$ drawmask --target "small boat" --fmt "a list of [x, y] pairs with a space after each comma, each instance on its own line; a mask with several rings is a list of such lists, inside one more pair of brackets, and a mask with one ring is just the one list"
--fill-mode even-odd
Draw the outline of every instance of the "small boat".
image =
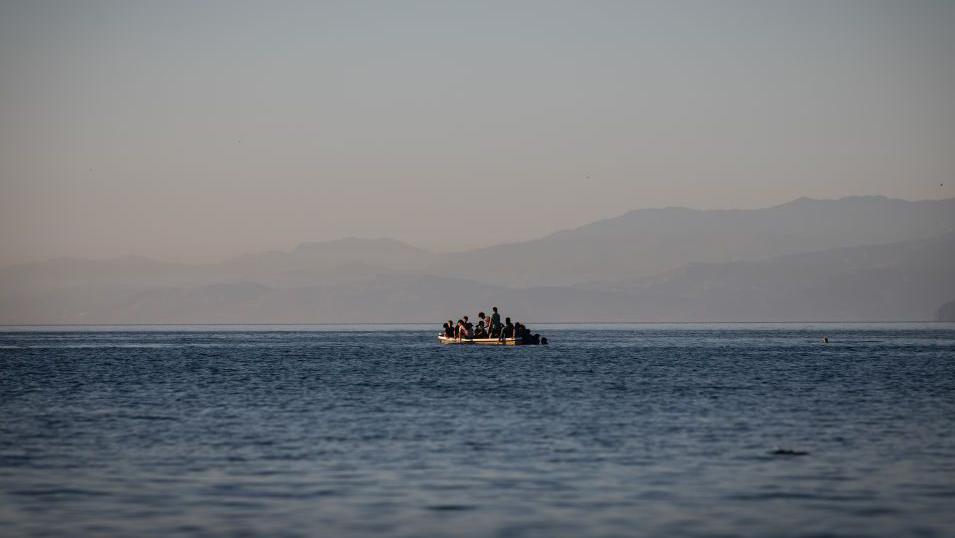
[[447, 337], [442, 334], [438, 334], [438, 339], [440, 343], [445, 344], [483, 345], [503, 345], [508, 346], [529, 345], [521, 339], [513, 338], [507, 338], [502, 340], [497, 338], [480, 338], [468, 339]]

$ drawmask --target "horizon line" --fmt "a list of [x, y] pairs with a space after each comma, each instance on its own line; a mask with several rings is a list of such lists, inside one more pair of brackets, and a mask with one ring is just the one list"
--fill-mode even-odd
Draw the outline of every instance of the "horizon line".
[[[234, 327], [249, 326], [264, 327], [273, 326], [280, 327], [284, 326], [289, 327], [301, 326], [310, 327], [333, 326], [376, 326], [437, 325], [439, 322], [362, 322], [296, 323], [276, 323], [256, 322], [254, 323], [35, 323], [13, 324], [0, 323], [0, 328], [35, 327], [208, 327]], [[856, 320], [844, 321], [824, 320], [820, 321], [802, 320], [793, 321], [574, 321], [570, 322], [556, 321], [528, 321], [529, 324], [546, 325], [725, 325], [737, 324], [758, 325], [801, 324], [917, 324], [923, 323], [942, 324], [950, 324], [955, 322], [938, 320]]]

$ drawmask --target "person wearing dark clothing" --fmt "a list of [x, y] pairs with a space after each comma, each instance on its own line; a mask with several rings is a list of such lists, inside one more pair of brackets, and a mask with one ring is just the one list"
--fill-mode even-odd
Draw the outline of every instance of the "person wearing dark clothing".
[[505, 323], [501, 331], [500, 339], [503, 340], [514, 337], [514, 326], [511, 321], [512, 320], [508, 317], [505, 318]]
[[521, 328], [519, 333], [519, 337], [524, 343], [533, 344], [533, 339], [531, 331], [527, 328], [528, 327], [521, 322]]
[[501, 327], [501, 319], [497, 307], [492, 307], [491, 324], [491, 329], [490, 331], [493, 337], [497, 337], [500, 335]]
[[478, 315], [479, 320], [477, 326], [475, 334], [475, 338], [487, 338], [490, 331], [490, 318], [486, 316], [482, 310]]

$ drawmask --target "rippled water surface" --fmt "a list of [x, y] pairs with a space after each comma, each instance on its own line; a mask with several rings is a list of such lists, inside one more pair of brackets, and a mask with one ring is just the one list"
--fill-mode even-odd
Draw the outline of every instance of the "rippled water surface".
[[[803, 325], [539, 326], [553, 342], [549, 347], [503, 348], [439, 346], [430, 327], [308, 327], [4, 329], [0, 334], [0, 535], [100, 535], [549, 536], [732, 535], [771, 536], [952, 536], [955, 526], [955, 325]], [[802, 456], [770, 454], [776, 448], [809, 452]]]

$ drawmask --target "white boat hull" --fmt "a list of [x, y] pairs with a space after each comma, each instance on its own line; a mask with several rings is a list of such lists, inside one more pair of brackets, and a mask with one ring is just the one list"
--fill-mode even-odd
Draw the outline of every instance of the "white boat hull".
[[494, 338], [486, 338], [466, 339], [450, 338], [440, 334], [438, 337], [439, 342], [443, 344], [484, 345], [504, 345], [509, 346], [526, 345], [520, 340], [513, 338], [502, 339]]

